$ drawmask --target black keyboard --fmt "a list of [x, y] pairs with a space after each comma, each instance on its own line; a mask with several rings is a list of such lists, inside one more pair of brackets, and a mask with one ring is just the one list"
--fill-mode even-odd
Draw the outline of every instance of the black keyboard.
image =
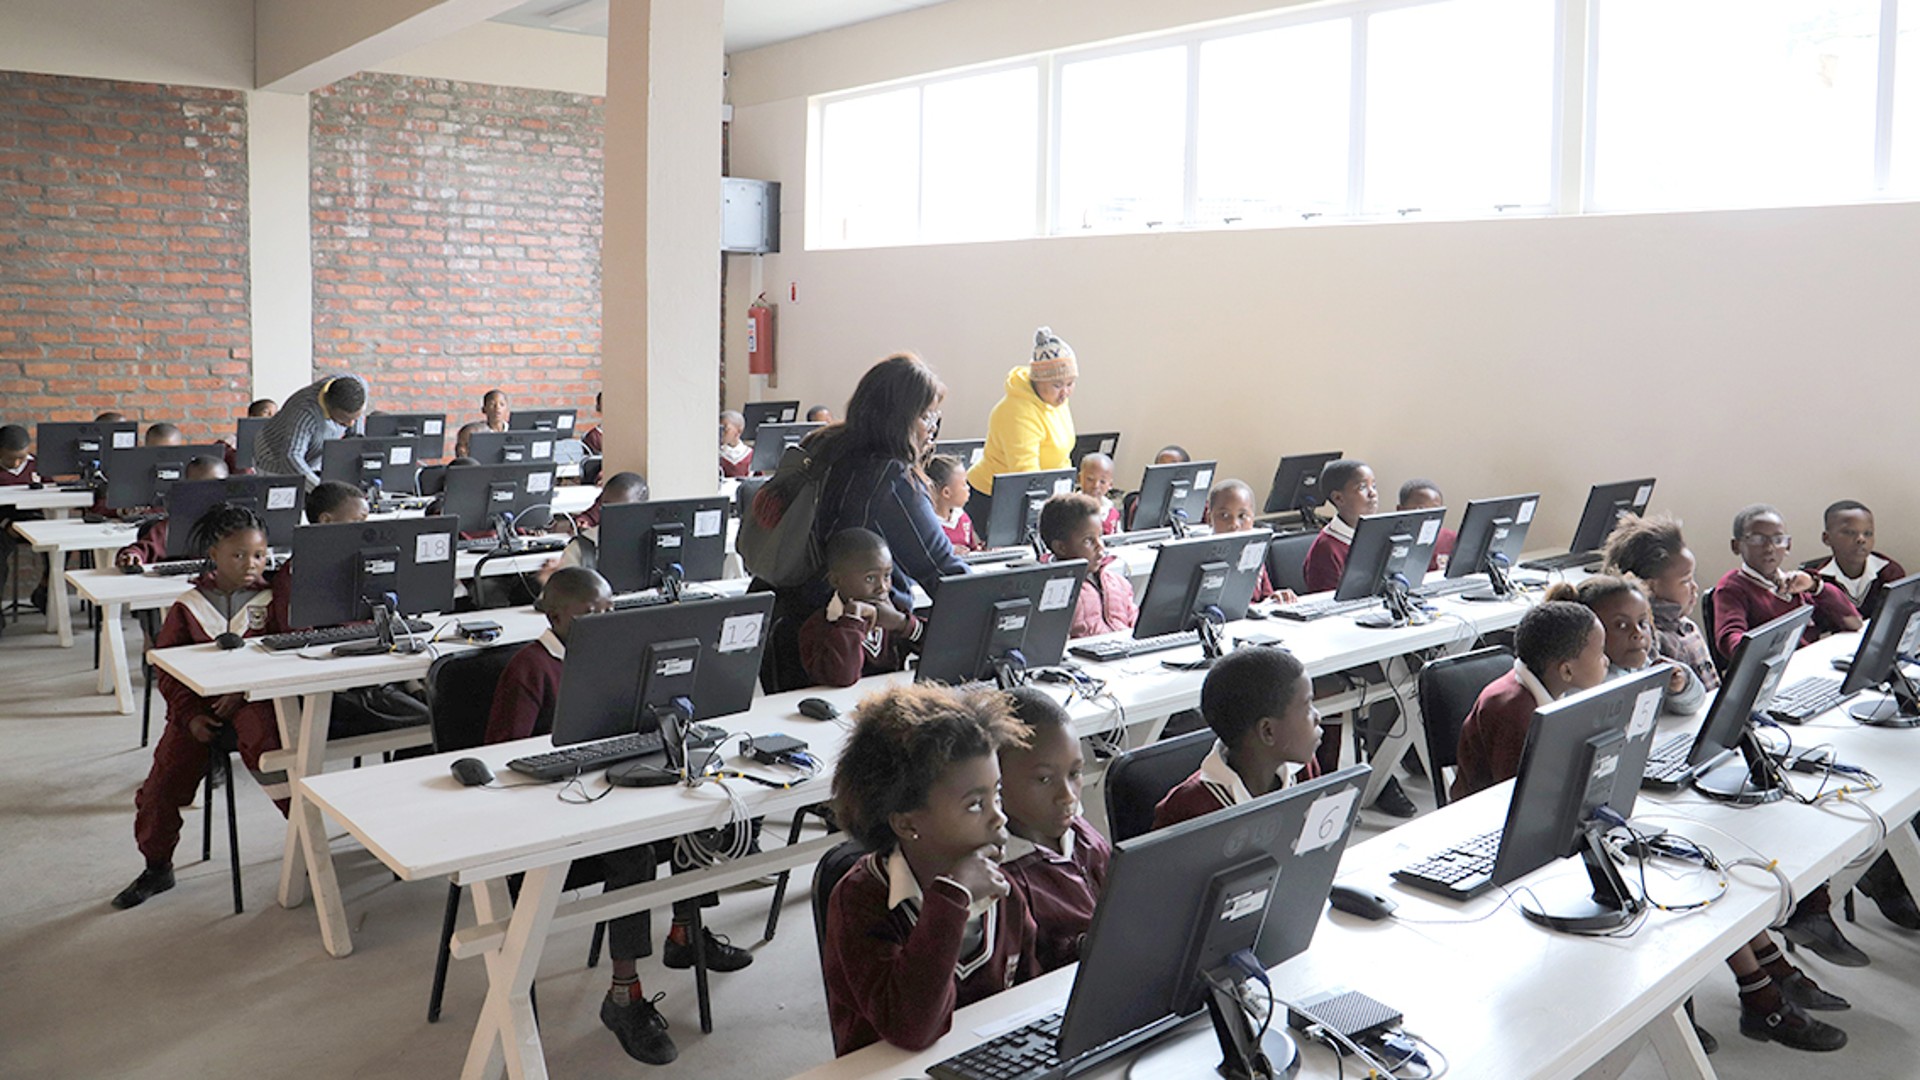
[[1275, 605], [1272, 610], [1274, 615], [1296, 621], [1311, 621], [1327, 617], [1362, 613], [1378, 603], [1377, 598], [1371, 597], [1342, 601], [1327, 597], [1303, 599], [1290, 604]]
[[[268, 650], [277, 652], [301, 649], [312, 646], [340, 644], [375, 639], [378, 635], [376, 628], [369, 622], [342, 626], [321, 628], [266, 635], [257, 639]], [[425, 620], [414, 618], [405, 621], [406, 629], [413, 634], [431, 634], [435, 629], [433, 624]]]
[[616, 596], [613, 601], [613, 611], [624, 611], [662, 606], [668, 603], [668, 599], [657, 591]]
[[[565, 548], [567, 542], [564, 538], [552, 537], [532, 537], [519, 539], [513, 553], [557, 552]], [[456, 543], [456, 550], [460, 552], [492, 552], [500, 547], [499, 539], [493, 537], [481, 538], [457, 538]]]
[[570, 746], [547, 753], [515, 759], [507, 763], [510, 770], [541, 780], [560, 779], [664, 751], [663, 739], [658, 730]]
[[1681, 733], [1654, 744], [1650, 749], [1648, 759], [1643, 770], [1642, 786], [1675, 787], [1690, 780], [1694, 771], [1689, 759], [1695, 738], [1692, 733]]
[[966, 552], [958, 554], [961, 561], [970, 565], [988, 565], [1036, 559], [1032, 549], [1027, 547], [1007, 547]]
[[1172, 538], [1171, 528], [1146, 529], [1110, 534], [1102, 537], [1103, 546], [1109, 548], [1146, 544], [1156, 544], [1164, 542]]
[[1050, 1080], [1064, 1075], [1063, 1063], [1058, 1052], [1058, 1040], [1064, 1012], [1057, 1012], [1003, 1034], [933, 1065], [927, 1073], [936, 1080]]
[[1581, 569], [1599, 563], [1603, 557], [1603, 552], [1591, 551], [1545, 557], [1521, 562], [1519, 566], [1525, 569], [1559, 572], [1574, 569]]
[[1069, 651], [1073, 655], [1099, 662], [1111, 662], [1145, 654], [1156, 653], [1198, 644], [1199, 636], [1193, 629], [1142, 638], [1090, 641], [1070, 646]]
[[184, 559], [146, 564], [143, 568], [143, 573], [150, 576], [184, 576], [196, 574], [208, 567], [206, 559]]
[[1411, 590], [1412, 595], [1424, 599], [1462, 594], [1478, 589], [1486, 589], [1490, 587], [1488, 581], [1483, 577], [1476, 574], [1457, 578], [1445, 579], [1435, 582], [1418, 586]]
[[1453, 847], [1393, 872], [1394, 879], [1410, 886], [1456, 899], [1475, 897], [1493, 886], [1492, 876], [1502, 834], [1499, 829], [1469, 838]]
[[1841, 693], [1842, 678], [1815, 676], [1794, 682], [1777, 690], [1766, 710], [1767, 714], [1779, 722], [1797, 724], [1839, 706], [1856, 695]]

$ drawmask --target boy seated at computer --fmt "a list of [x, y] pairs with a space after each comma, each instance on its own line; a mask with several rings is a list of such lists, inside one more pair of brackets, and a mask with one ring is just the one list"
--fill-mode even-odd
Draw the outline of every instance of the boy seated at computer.
[[[1157, 451], [1152, 462], [1153, 465], [1180, 464], [1190, 461], [1190, 455], [1185, 448], [1177, 444], [1168, 444]], [[1141, 493], [1136, 490], [1126, 494], [1122, 501], [1122, 525], [1125, 530], [1134, 529], [1137, 508]]]
[[825, 550], [826, 580], [834, 591], [824, 608], [812, 614], [797, 631], [800, 662], [813, 685], [846, 687], [866, 676], [900, 671], [907, 655], [916, 648], [924, 632], [924, 623], [911, 612], [902, 612], [893, 606], [890, 591], [893, 565], [890, 550], [882, 536], [863, 528], [841, 530], [830, 537]]
[[1885, 588], [1908, 575], [1900, 563], [1876, 551], [1874, 513], [1860, 501], [1848, 499], [1835, 502], [1824, 512], [1821, 542], [1829, 549], [1830, 555], [1802, 564], [1802, 569], [1838, 587], [1854, 604], [1863, 619], [1871, 619], [1878, 611]]
[[1087, 564], [1087, 577], [1079, 591], [1069, 636], [1076, 638], [1131, 629], [1139, 617], [1131, 583], [1118, 559], [1106, 552], [1102, 543], [1100, 504], [1085, 494], [1073, 492], [1050, 497], [1042, 508], [1037, 526], [1043, 543], [1054, 560], [1083, 559]]
[[1528, 610], [1519, 621], [1514, 638], [1516, 659], [1512, 668], [1484, 687], [1461, 727], [1456, 757], [1457, 773], [1449, 792], [1454, 800], [1462, 799], [1517, 775], [1527, 735], [1536, 709], [1575, 691], [1597, 686], [1608, 678], [1605, 630], [1597, 616], [1581, 603], [1551, 599]]
[[1001, 869], [1015, 891], [1023, 893], [1036, 925], [1036, 956], [1042, 972], [1076, 962], [1104, 886], [1112, 854], [1111, 844], [1082, 816], [1081, 796], [1084, 753], [1067, 711], [1046, 692], [1024, 684], [1009, 691], [1015, 719], [1026, 725], [1030, 732], [1027, 744], [1006, 743], [999, 751], [1002, 804], [1010, 834]]
[[1721, 659], [1731, 658], [1748, 628], [1759, 626], [1803, 606], [1812, 605], [1816, 611], [1802, 636], [1802, 646], [1828, 634], [1859, 630], [1865, 623], [1842, 588], [1803, 570], [1788, 571], [1783, 568], [1793, 543], [1779, 511], [1769, 504], [1753, 504], [1741, 510], [1734, 518], [1731, 551], [1743, 561], [1719, 579], [1713, 592], [1713, 641]]
[[[1399, 489], [1396, 507], [1397, 512], [1414, 510], [1442, 508], [1446, 505], [1443, 493], [1433, 481], [1422, 478], [1407, 480]], [[1430, 561], [1429, 571], [1445, 570], [1457, 541], [1457, 531], [1443, 526], [1439, 532]]]
[[1320, 717], [1313, 704], [1312, 685], [1299, 661], [1283, 649], [1256, 646], [1240, 648], [1215, 662], [1202, 686], [1201, 711], [1217, 740], [1198, 769], [1176, 786], [1155, 806], [1153, 828], [1160, 829], [1254, 799], [1319, 774], [1314, 755], [1321, 741]]
[[1110, 535], [1121, 531], [1121, 509], [1112, 502], [1110, 494], [1114, 486], [1114, 462], [1105, 453], [1093, 452], [1083, 456], [1078, 467], [1077, 490], [1095, 500], [1099, 505], [1102, 515], [1102, 535]]
[[650, 496], [650, 488], [644, 476], [637, 472], [622, 471], [607, 479], [594, 503], [569, 521], [563, 516], [556, 519], [554, 532], [571, 532], [572, 536], [559, 556], [544, 566], [540, 572], [542, 577], [557, 569], [568, 566], [583, 566], [591, 570], [597, 567], [600, 518], [605, 506], [647, 502]]
[[1355, 459], [1340, 459], [1323, 466], [1319, 485], [1337, 515], [1324, 526], [1309, 547], [1302, 571], [1308, 593], [1328, 592], [1337, 588], [1346, 563], [1349, 548], [1360, 518], [1377, 512], [1380, 505], [1374, 471], [1364, 463]]
[[[140, 527], [134, 542], [120, 549], [115, 556], [115, 566], [138, 566], [159, 562], [165, 559], [169, 540], [169, 515], [163, 514]], [[197, 456], [188, 462], [184, 474], [185, 481], [221, 480], [229, 477], [229, 469], [223, 460]]]
[[[1250, 531], [1255, 528], [1254, 494], [1250, 486], [1239, 479], [1224, 479], [1215, 483], [1209, 490], [1203, 521], [1215, 535]], [[1293, 603], [1299, 599], [1289, 588], [1276, 590], [1272, 584], [1266, 566], [1263, 562], [1252, 598], [1253, 603], [1277, 597], [1281, 603]]]

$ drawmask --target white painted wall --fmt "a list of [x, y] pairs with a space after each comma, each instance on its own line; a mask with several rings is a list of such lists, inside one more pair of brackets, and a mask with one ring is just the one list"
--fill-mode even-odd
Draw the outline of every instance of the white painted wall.
[[0, 70], [223, 88], [250, 88], [253, 84], [253, 0], [34, 0], [0, 1]]
[[310, 108], [307, 94], [248, 93], [249, 237], [253, 396], [281, 400], [312, 381], [312, 333], [313, 311], [309, 153]]
[[[1591, 482], [1657, 474], [1655, 506], [1684, 516], [1705, 577], [1730, 568], [1729, 523], [1739, 506], [1764, 499], [1784, 508], [1800, 559], [1820, 555], [1818, 510], [1837, 497], [1858, 497], [1877, 507], [1883, 547], [1920, 564], [1920, 497], [1903, 438], [1920, 384], [1911, 311], [1920, 206], [1909, 204], [1476, 222], [1395, 224], [1033, 240], [979, 245], [809, 252], [803, 249], [806, 94], [932, 69], [1143, 30], [1149, 17], [1189, 20], [1246, 8], [1239, 2], [960, 1], [732, 58], [734, 173], [783, 181], [783, 254], [765, 257], [767, 290], [779, 297], [780, 396], [841, 403], [865, 366], [892, 349], [919, 349], [950, 385], [943, 432], [952, 437], [979, 436], [1008, 367], [1025, 361], [1036, 324], [1049, 324], [1078, 350], [1082, 375], [1073, 405], [1080, 430], [1122, 429], [1121, 482], [1131, 485], [1154, 448], [1177, 440], [1263, 491], [1279, 454], [1340, 448], [1373, 462], [1385, 488], [1416, 474], [1437, 479], [1456, 508], [1470, 498], [1539, 489], [1547, 496], [1535, 534], [1541, 544], [1566, 541]], [[729, 358], [743, 356], [743, 292], [733, 295], [727, 323]], [[729, 402], [743, 400], [745, 375], [733, 377]]]
[[412, 51], [374, 65], [372, 70], [387, 73], [598, 96], [606, 93], [607, 41], [603, 38], [482, 21]]

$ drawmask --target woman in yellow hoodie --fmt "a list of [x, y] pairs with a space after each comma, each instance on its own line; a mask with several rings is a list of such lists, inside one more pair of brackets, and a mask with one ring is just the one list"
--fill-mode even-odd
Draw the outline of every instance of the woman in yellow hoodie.
[[967, 510], [969, 518], [984, 525], [990, 517], [993, 478], [1000, 474], [1067, 468], [1076, 433], [1068, 403], [1077, 379], [1077, 362], [1073, 350], [1046, 326], [1036, 331], [1036, 342], [1031, 364], [1010, 370], [1006, 380], [1004, 398], [991, 410], [984, 453], [967, 475], [971, 492]]

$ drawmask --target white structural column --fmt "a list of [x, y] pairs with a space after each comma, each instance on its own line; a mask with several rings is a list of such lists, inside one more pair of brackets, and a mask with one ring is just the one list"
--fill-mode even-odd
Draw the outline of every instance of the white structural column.
[[309, 150], [310, 111], [308, 95], [254, 91], [247, 94], [248, 116], [249, 215], [249, 270], [253, 396], [281, 400], [313, 380], [313, 323]]
[[687, 496], [717, 491], [716, 440], [720, 337], [720, 110], [724, 71], [723, 0], [625, 0], [612, 6], [609, 30], [605, 134], [602, 264], [602, 360], [608, 470], [635, 469], [645, 473], [656, 496]]

